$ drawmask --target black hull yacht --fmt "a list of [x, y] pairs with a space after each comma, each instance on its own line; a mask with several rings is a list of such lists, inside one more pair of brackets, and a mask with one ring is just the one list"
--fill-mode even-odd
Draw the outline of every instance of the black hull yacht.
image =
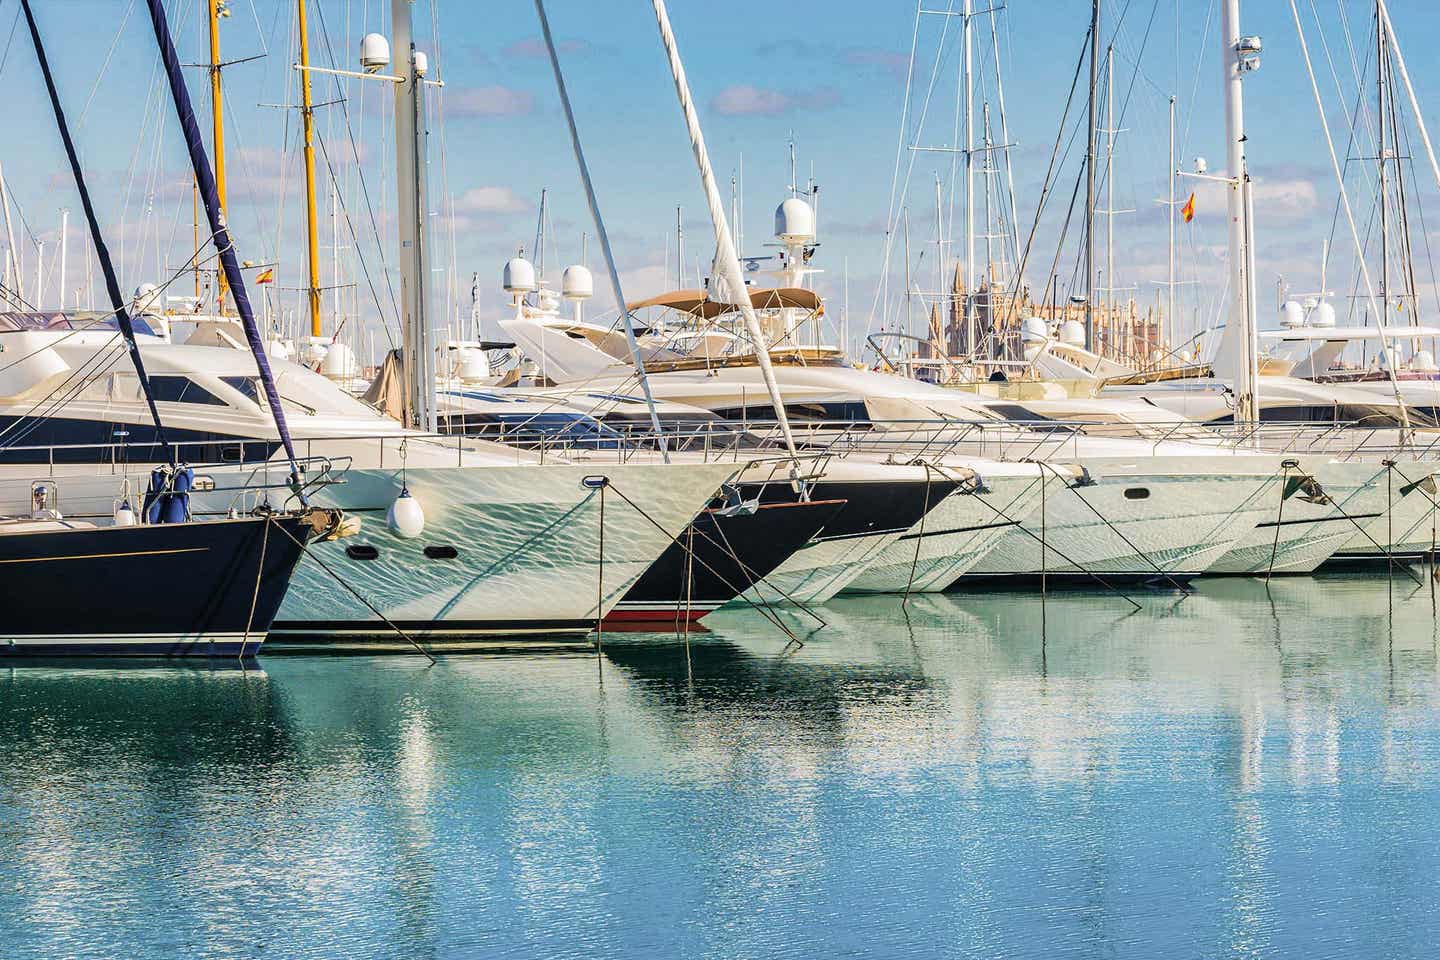
[[103, 527], [57, 519], [0, 520], [0, 570], [9, 597], [0, 642], [0, 656], [73, 656], [248, 657], [257, 654], [283, 599], [306, 544], [334, 521], [331, 511], [314, 511], [303, 514], [265, 515], [219, 520]]
[[[707, 508], [647, 570], [605, 620], [607, 626], [632, 623], [695, 622], [749, 590], [819, 535], [846, 505], [844, 500], [743, 501], [738, 498], [730, 505]], [[758, 495], [760, 485], [744, 485], [753, 488], [745, 492]]]
[[[93, 204], [29, 0], [21, 5], [112, 309], [110, 317], [120, 332], [150, 417], [150, 434], [167, 462], [154, 470], [139, 514], [130, 504], [128, 482], [123, 480], [113, 514], [104, 525], [65, 519], [50, 481], [30, 481], [30, 515], [0, 519], [0, 567], [6, 602], [0, 625], [0, 656], [106, 655], [247, 656], [256, 653], [282, 602], [307, 543], [318, 534], [331, 535], [340, 529], [340, 512], [308, 508], [280, 402], [224, 219], [161, 4], [149, 4], [157, 36], [217, 250], [289, 463], [289, 487], [302, 508], [278, 513], [266, 507], [209, 521], [193, 520], [189, 500], [195, 477], [166, 433], [157, 404], [165, 395], [163, 383], [150, 380]], [[24, 425], [7, 422], [2, 447], [22, 445], [27, 430], [53, 427], [50, 415], [73, 397], [62, 389], [71, 380], [51, 365], [43, 379], [50, 392], [38, 393]], [[9, 361], [6, 370], [47, 369], [44, 350], [23, 351], [26, 341], [18, 340], [20, 357]]]

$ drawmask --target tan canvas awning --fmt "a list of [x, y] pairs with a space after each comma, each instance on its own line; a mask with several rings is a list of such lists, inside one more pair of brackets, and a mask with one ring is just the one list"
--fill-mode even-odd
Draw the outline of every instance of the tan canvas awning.
[[[723, 303], [709, 299], [707, 291], [697, 289], [673, 291], [627, 305], [631, 312], [648, 307], [662, 307], [707, 320], [738, 309], [738, 305]], [[816, 292], [802, 288], [769, 288], [750, 290], [751, 305], [756, 309], [796, 308], [814, 311], [820, 309], [823, 302]]]

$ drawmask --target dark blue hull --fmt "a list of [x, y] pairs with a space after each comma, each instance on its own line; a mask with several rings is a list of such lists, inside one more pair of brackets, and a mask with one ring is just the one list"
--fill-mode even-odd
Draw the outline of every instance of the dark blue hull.
[[257, 652], [281, 604], [312, 527], [299, 516], [245, 518], [150, 526], [85, 528], [0, 534], [0, 577], [6, 599], [0, 618], [0, 656], [102, 656], [235, 657]]

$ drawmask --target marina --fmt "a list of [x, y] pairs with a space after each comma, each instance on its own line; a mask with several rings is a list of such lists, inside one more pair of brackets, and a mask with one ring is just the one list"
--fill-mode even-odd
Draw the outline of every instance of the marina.
[[[139, 0], [86, 22], [70, 7], [19, 0], [0, 74], [21, 90], [27, 150], [0, 153], [0, 731], [0, 940], [7, 956], [1386, 956], [1427, 956], [1433, 939], [1440, 710], [1440, 291], [1424, 216], [1440, 185], [1423, 105], [1440, 78], [1405, 56], [1425, 37], [1425, 14], [1380, 0], [1335, 4], [1084, 4], [1083, 15], [935, 0], [906, 11], [838, 3], [832, 20], [760, 47], [663, 0], [608, 11], [559, 0], [508, 0], [503, 14], [429, 0]], [[777, 53], [836, 86], [755, 86]]]

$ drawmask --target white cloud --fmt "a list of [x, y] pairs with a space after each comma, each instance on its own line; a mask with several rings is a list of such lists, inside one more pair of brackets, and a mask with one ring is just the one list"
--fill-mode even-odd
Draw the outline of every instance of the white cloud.
[[454, 210], [457, 215], [507, 215], [521, 212], [527, 209], [527, 204], [516, 195], [509, 187], [490, 186], [470, 188], [454, 199]]
[[451, 91], [448, 95], [445, 104], [446, 113], [453, 117], [495, 117], [528, 114], [534, 110], [534, 97], [531, 93], [500, 85], [492, 85], [487, 87], [468, 88]]
[[831, 88], [818, 88], [812, 91], [789, 93], [742, 84], [723, 88], [711, 101], [711, 109], [722, 115], [731, 116], [749, 115], [772, 116], [784, 114], [799, 109], [823, 109], [835, 106], [840, 102], [839, 92]]

